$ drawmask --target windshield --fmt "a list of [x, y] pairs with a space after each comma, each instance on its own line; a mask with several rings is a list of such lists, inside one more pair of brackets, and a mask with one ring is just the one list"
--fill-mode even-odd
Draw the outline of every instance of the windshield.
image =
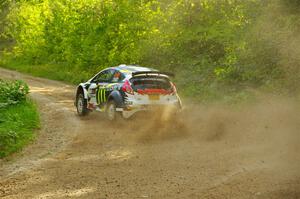
[[142, 90], [149, 89], [160, 89], [169, 90], [171, 89], [171, 85], [170, 81], [166, 78], [158, 77], [137, 77], [139, 78], [134, 78], [130, 79], [130, 81], [132, 84], [132, 88], [136, 91], [140, 89]]

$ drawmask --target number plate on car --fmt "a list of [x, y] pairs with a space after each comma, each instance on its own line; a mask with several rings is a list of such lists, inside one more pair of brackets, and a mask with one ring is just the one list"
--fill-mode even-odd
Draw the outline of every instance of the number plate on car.
[[159, 100], [160, 98], [160, 96], [158, 95], [147, 95], [149, 96], [149, 100]]

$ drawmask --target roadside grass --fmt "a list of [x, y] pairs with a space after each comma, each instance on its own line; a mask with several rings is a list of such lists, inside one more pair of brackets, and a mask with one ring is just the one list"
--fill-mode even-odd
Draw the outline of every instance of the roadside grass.
[[12, 106], [9, 106], [4, 109], [0, 109], [0, 158], [2, 158], [19, 151], [26, 145], [34, 139], [36, 135], [35, 130], [39, 128], [39, 116], [36, 105], [32, 101], [27, 99], [26, 101], [16, 104]]
[[63, 64], [35, 64], [37, 65], [23, 63], [25, 62], [23, 61], [10, 58], [3, 56], [1, 61], [0, 59], [0, 67], [6, 68], [9, 69], [28, 74], [32, 75], [36, 77], [40, 77], [55, 80], [62, 81], [68, 83], [77, 84], [81, 82], [86, 81], [90, 78], [93, 73], [84, 71], [74, 66], [74, 67], [67, 66]]
[[13, 81], [5, 81], [0, 79], [0, 159], [20, 150], [27, 144], [34, 139], [35, 135], [35, 129], [39, 128], [39, 116], [37, 108], [33, 101], [30, 100], [27, 96], [29, 92], [29, 87], [25, 82], [17, 80]]

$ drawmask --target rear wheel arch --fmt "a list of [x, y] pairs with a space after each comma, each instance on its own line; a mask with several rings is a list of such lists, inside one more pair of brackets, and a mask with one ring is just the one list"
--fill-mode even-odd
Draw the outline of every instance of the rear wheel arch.
[[115, 105], [119, 108], [122, 108], [124, 103], [123, 104], [123, 99], [119, 91], [113, 91], [108, 97], [108, 102], [112, 100], [117, 104]]

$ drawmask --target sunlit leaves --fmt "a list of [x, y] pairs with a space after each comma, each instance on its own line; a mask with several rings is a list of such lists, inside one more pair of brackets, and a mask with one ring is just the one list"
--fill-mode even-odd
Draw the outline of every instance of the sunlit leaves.
[[[239, 85], [250, 84], [261, 85], [268, 81], [269, 77], [279, 73], [276, 67], [280, 64], [276, 55], [279, 51], [283, 55], [294, 53], [297, 58], [297, 51], [290, 47], [288, 51], [277, 50], [278, 42], [286, 41], [286, 37], [282, 38], [283, 33], [291, 36], [299, 31], [297, 12], [276, 17], [281, 12], [297, 11], [298, 7], [296, 1], [292, 0], [285, 1], [281, 0], [185, 0], [151, 0], [147, 1], [133, 0], [23, 0], [11, 5], [7, 33], [15, 40], [14, 55], [33, 64], [40, 63], [63, 65], [63, 71], [82, 71], [86, 76], [91, 75], [103, 68], [123, 63], [129, 64], [134, 63], [157, 68], [161, 70], [171, 70], [178, 73], [177, 85], [193, 95], [201, 93], [213, 88], [218, 88], [223, 91], [223, 85]], [[296, 59], [283, 59], [286, 65], [296, 65]], [[264, 15], [264, 9], [275, 11]], [[264, 31], [269, 29], [272, 24], [272, 31]], [[263, 23], [269, 19], [270, 23]]]
[[142, 3], [139, 1], [83, 0], [71, 1], [73, 0], [55, 0], [51, 1], [46, 0], [42, 1], [26, 1], [14, 5], [9, 16], [10, 21], [9, 26], [8, 33], [16, 40], [19, 52], [29, 60], [41, 62], [64, 62], [81, 66], [99, 66], [100, 68], [121, 63], [131, 63], [138, 62], [140, 58], [140, 49], [138, 43], [147, 36], [147, 32], [151, 32], [151, 27], [147, 26], [148, 17], [152, 17], [149, 3]]

